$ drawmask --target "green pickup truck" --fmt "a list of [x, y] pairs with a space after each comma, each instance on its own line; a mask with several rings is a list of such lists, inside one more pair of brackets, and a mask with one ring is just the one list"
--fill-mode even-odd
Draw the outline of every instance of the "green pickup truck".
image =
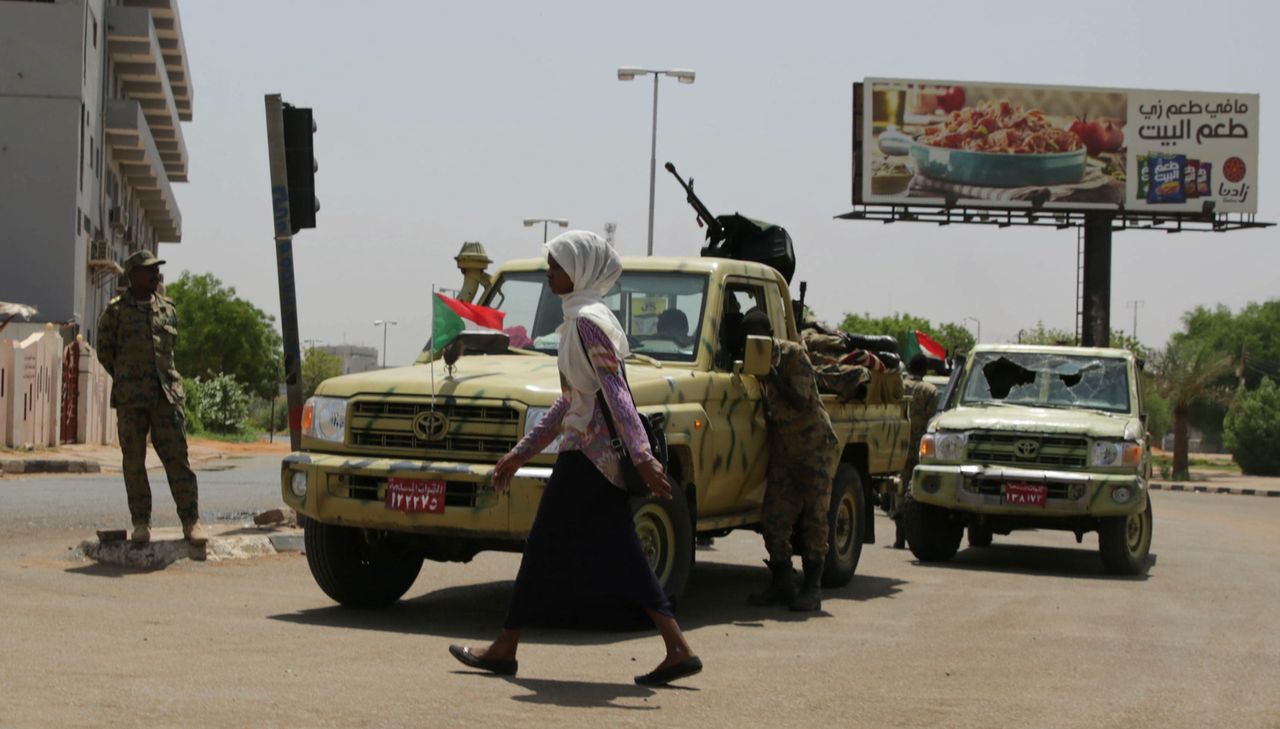
[[1102, 562], [1110, 573], [1132, 575], [1145, 571], [1152, 538], [1152, 511], [1148, 492], [1151, 462], [1139, 374], [1140, 365], [1132, 353], [1119, 349], [1016, 345], [979, 345], [953, 374], [948, 398], [923, 437], [904, 512], [908, 544], [920, 561], [945, 561], [956, 554], [967, 525], [972, 546], [988, 546], [996, 534], [1007, 534], [1016, 529], [1054, 529], [1074, 532], [1079, 543], [1086, 532], [1097, 531]]
[[[547, 286], [544, 260], [514, 261], [491, 277], [468, 265], [488, 258], [466, 249], [457, 260], [467, 276], [460, 298], [469, 299], [483, 287], [479, 303], [505, 312], [504, 335], [474, 333], [461, 357], [448, 366], [424, 353], [414, 365], [333, 378], [322, 383], [304, 408], [302, 448], [283, 459], [281, 482], [283, 501], [304, 517], [306, 556], [317, 583], [334, 601], [351, 606], [383, 606], [400, 598], [416, 580], [425, 560], [466, 562], [483, 550], [521, 551], [557, 453], [555, 443], [517, 472], [510, 491], [501, 497], [489, 486], [494, 463], [543, 417], [560, 394], [556, 355], [562, 304]], [[638, 409], [654, 417], [666, 438], [668, 471], [676, 485], [673, 499], [633, 499], [635, 527], [651, 564], [668, 594], [679, 595], [688, 581], [697, 537], [758, 528], [769, 449], [758, 375], [768, 372], [773, 340], [752, 337], [745, 345], [736, 325], [743, 313], [758, 307], [767, 313], [780, 337], [799, 339], [786, 281], [774, 268], [755, 262], [711, 257], [626, 259], [620, 283], [606, 298], [628, 333], [633, 354], [626, 364]], [[872, 489], [898, 475], [905, 464], [909, 433], [900, 375], [875, 373], [862, 401], [838, 402], [832, 394], [823, 399], [843, 446], [833, 485], [830, 544], [823, 585], [846, 585], [854, 573], [864, 542], [873, 540]]]

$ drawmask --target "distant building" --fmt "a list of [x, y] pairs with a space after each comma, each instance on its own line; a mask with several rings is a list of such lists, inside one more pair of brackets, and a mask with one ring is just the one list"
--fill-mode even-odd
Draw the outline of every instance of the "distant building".
[[187, 181], [188, 158], [180, 122], [192, 120], [192, 88], [176, 0], [1, 0], [0, 5], [0, 290], [5, 300], [39, 307], [31, 324], [11, 324], [6, 338], [52, 321], [68, 333], [82, 333], [94, 344], [97, 317], [122, 284], [120, 263], [134, 250], [156, 251], [160, 242], [176, 243], [182, 240], [181, 217], [170, 183]]
[[349, 345], [319, 346], [318, 350], [337, 357], [342, 360], [342, 374], [353, 374], [378, 369], [378, 350], [374, 347]]

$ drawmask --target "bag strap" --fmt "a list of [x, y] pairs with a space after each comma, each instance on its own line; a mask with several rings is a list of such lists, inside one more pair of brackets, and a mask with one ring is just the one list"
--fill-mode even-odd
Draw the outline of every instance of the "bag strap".
[[[610, 446], [618, 453], [620, 458], [631, 459], [625, 443], [619, 437], [611, 410], [604, 395], [604, 386], [602, 380], [595, 396], [598, 403], [605, 413], [606, 425], [610, 435]], [[595, 369], [591, 362], [590, 356], [585, 344], [579, 335], [579, 342], [588, 361], [588, 365]], [[620, 362], [622, 368], [624, 382], [626, 385], [634, 407], [634, 397], [631, 393], [625, 374], [625, 365]]]

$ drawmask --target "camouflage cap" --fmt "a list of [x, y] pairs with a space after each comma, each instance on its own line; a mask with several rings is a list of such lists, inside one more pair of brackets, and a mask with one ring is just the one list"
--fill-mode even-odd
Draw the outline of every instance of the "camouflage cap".
[[165, 261], [157, 258], [153, 253], [147, 250], [140, 250], [131, 254], [126, 258], [123, 267], [126, 275], [136, 268], [143, 267], [160, 265], [165, 263]]

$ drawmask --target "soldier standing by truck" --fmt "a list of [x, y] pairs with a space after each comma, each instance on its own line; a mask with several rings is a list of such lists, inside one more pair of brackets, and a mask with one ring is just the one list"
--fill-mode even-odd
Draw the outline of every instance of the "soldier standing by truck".
[[[828, 547], [828, 517], [838, 441], [819, 395], [814, 369], [801, 343], [774, 338], [771, 373], [761, 379], [769, 433], [770, 457], [761, 520], [772, 579], [767, 589], [748, 598], [752, 605], [786, 604], [794, 611], [817, 611], [821, 605], [820, 583]], [[747, 313], [741, 321], [744, 335], [772, 336], [772, 327], [766, 314], [758, 309]], [[792, 579], [792, 533], [798, 521], [800, 525], [804, 581], [798, 594]]]
[[923, 380], [927, 373], [928, 365], [927, 358], [922, 354], [917, 354], [908, 362], [907, 375], [904, 380], [904, 386], [910, 405], [910, 441], [908, 451], [908, 459], [902, 475], [902, 491], [895, 496], [893, 508], [889, 514], [896, 524], [895, 540], [893, 546], [896, 550], [906, 548], [906, 535], [902, 512], [906, 487], [911, 483], [912, 474], [919, 461], [919, 444], [926, 430], [929, 421], [937, 409], [938, 392], [934, 385]]
[[148, 433], [164, 466], [185, 538], [194, 545], [203, 545], [208, 539], [198, 523], [198, 493], [196, 477], [189, 465], [183, 408], [184, 390], [173, 359], [177, 335], [177, 316], [174, 301], [157, 293], [161, 278], [159, 266], [165, 262], [144, 249], [129, 256], [124, 263], [130, 286], [125, 293], [111, 300], [98, 322], [98, 357], [113, 380], [109, 404], [117, 409], [118, 431], [122, 455], [122, 467], [133, 528], [132, 541], [139, 544], [150, 541], [151, 494], [145, 463]]

